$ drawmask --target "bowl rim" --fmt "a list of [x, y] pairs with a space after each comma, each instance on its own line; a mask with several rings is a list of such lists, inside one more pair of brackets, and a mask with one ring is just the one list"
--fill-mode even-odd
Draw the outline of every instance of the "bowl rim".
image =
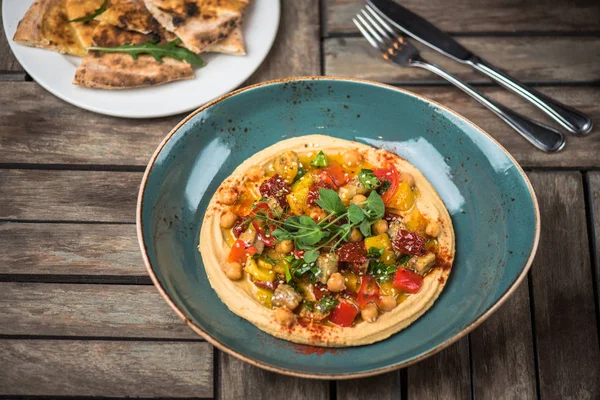
[[[154, 285], [162, 296], [180, 318], [193, 330], [211, 344], [223, 351], [243, 361], [266, 370], [296, 377], [304, 378], [329, 380], [336, 379], [352, 379], [373, 376], [392, 371], [412, 365], [441, 351], [461, 339], [472, 331], [495, 312], [521, 284], [530, 269], [536, 254], [540, 237], [540, 216], [539, 207], [536, 195], [530, 181], [520, 165], [508, 151], [493, 137], [467, 118], [445, 106], [422, 95], [397, 87], [377, 82], [356, 78], [329, 76], [297, 76], [260, 82], [228, 93], [206, 104], [192, 112], [181, 121], [170, 131], [157, 148], [148, 163], [141, 182], [137, 200], [136, 215], [136, 226], [138, 241], [146, 269]], [[380, 87], [412, 96], [438, 107], [465, 121], [487, 137], [504, 152], [517, 168], [528, 188], [532, 199], [536, 223], [533, 243], [527, 260], [523, 269], [509, 287], [490, 307], [471, 323], [456, 334], [442, 343], [412, 359], [388, 366], [363, 372], [344, 374], [327, 374], [300, 372], [284, 368], [276, 367], [251, 358], [241, 354], [214, 338], [193, 322], [180, 310], [163, 287], [155, 274], [147, 252], [143, 230], [142, 211], [145, 192], [149, 176], [159, 155], [168, 141], [178, 132], [181, 127], [199, 113], [232, 96], [265, 86], [276, 84], [302, 81], [343, 81]]]

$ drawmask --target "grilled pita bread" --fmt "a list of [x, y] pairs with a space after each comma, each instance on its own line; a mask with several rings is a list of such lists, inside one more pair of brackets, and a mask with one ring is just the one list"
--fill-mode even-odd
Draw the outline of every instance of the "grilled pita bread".
[[[65, 4], [68, 18], [68, 20], [73, 20], [93, 13], [103, 4], [103, 0], [66, 0]], [[98, 24], [98, 22], [94, 20], [90, 21], [84, 22], [73, 22], [71, 23], [79, 40], [83, 47], [88, 47], [92, 45], [94, 31]]]
[[238, 26], [232, 31], [224, 39], [219, 42], [209, 45], [205, 50], [205, 52], [216, 52], [229, 54], [236, 55], [246, 55], [244, 40], [242, 32], [241, 26]]
[[248, 4], [248, 0], [144, 0], [147, 8], [163, 27], [177, 35], [182, 41], [185, 47], [196, 53], [201, 53], [209, 46], [222, 40], [241, 23], [243, 12]]
[[[73, 84], [90, 88], [111, 89], [127, 89], [162, 84], [177, 80], [190, 79], [194, 77], [193, 69], [189, 64], [165, 57], [162, 63], [157, 61], [151, 55], [140, 55], [135, 61], [131, 55], [124, 53], [107, 53], [96, 51], [89, 51], [82, 61], [76, 72]], [[127, 31], [112, 25], [100, 22], [94, 34], [94, 45], [104, 47], [116, 47], [125, 43], [134, 44], [141, 44], [153, 39], [153, 35], [145, 35], [137, 32]]]
[[150, 13], [145, 6], [143, 0], [110, 0], [106, 11], [97, 17], [96, 20], [119, 27], [120, 28], [146, 34], [153, 33], [157, 33], [159, 24]]
[[19, 44], [47, 49], [59, 52], [65, 54], [70, 54], [78, 56], [83, 56], [85, 51], [78, 38], [72, 25], [68, 22], [68, 18], [64, 0], [36, 0], [19, 23], [15, 34], [13, 40]]

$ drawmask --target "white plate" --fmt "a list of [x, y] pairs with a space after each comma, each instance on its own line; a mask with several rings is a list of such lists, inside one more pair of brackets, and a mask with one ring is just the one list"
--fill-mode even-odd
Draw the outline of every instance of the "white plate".
[[51, 51], [23, 46], [12, 41], [18, 23], [34, 0], [4, 0], [2, 6], [3, 22], [7, 38], [13, 52], [25, 70], [44, 88], [61, 99], [82, 108], [99, 113], [118, 117], [141, 118], [151, 118], [172, 115], [192, 110], [234, 89], [246, 80], [260, 65], [268, 53], [276, 36], [280, 15], [280, 7], [279, 0], [253, 0], [245, 15], [243, 27], [247, 53], [246, 57], [214, 53], [201, 56], [207, 63], [205, 67], [196, 70], [196, 77], [192, 80], [175, 82], [153, 87], [124, 90], [103, 90], [82, 88], [71, 84], [80, 59], [76, 57], [67, 56]]

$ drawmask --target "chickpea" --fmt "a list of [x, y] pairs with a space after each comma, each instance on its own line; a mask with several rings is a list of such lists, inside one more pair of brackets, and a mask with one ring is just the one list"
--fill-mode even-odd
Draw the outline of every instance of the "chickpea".
[[233, 262], [231, 263], [227, 263], [223, 268], [223, 270], [225, 274], [230, 280], [234, 280], [235, 281], [241, 279], [243, 274], [243, 269], [241, 264], [237, 262]]
[[415, 181], [413, 176], [411, 174], [402, 172], [399, 176], [399, 180], [406, 183], [411, 187], [413, 187], [415, 185]]
[[381, 296], [381, 304], [380, 302], [379, 308], [383, 311], [389, 311], [393, 310], [396, 306], [397, 304], [396, 300], [394, 296], [388, 296], [390, 295], [386, 296]]
[[[367, 197], [361, 194], [357, 194], [351, 199], [350, 203], [355, 204], [357, 204], [365, 202], [367, 199]], [[363, 205], [359, 205], [359, 207], [363, 208], [364, 207], [364, 203]]]
[[230, 205], [234, 204], [237, 200], [239, 195], [237, 190], [236, 189], [228, 188], [223, 188], [220, 192], [220, 199], [223, 204]]
[[377, 235], [381, 234], [386, 233], [388, 229], [388, 225], [387, 221], [383, 220], [379, 220], [372, 225], [373, 232]]
[[327, 282], [327, 286], [330, 291], [335, 292], [339, 292], [345, 289], [344, 278], [341, 274], [336, 272], [332, 274], [329, 278]]
[[377, 306], [373, 303], [368, 303], [361, 311], [361, 315], [363, 319], [367, 322], [374, 322], [377, 320], [378, 316], [378, 310]]
[[222, 228], [229, 229], [233, 227], [238, 217], [236, 214], [230, 211], [225, 211], [221, 216], [220, 220], [220, 224]]
[[310, 218], [318, 222], [325, 218], [327, 215], [327, 213], [323, 210], [319, 208], [314, 208], [310, 213]]
[[275, 317], [278, 322], [283, 326], [288, 327], [290, 327], [294, 325], [296, 321], [296, 317], [292, 311], [285, 307], [280, 307], [275, 310]]
[[354, 227], [352, 229], [350, 233], [350, 238], [349, 236], [350, 241], [355, 242], [359, 241], [363, 239], [363, 235], [362, 234], [358, 228]]
[[286, 254], [290, 253], [293, 249], [293, 244], [292, 240], [284, 240], [276, 244], [275, 249], [278, 253]]
[[254, 166], [250, 168], [249, 168], [246, 174], [249, 180], [253, 181], [257, 181], [264, 177], [265, 173], [264, 169], [260, 166]]
[[351, 167], [356, 166], [362, 162], [363, 158], [359, 152], [355, 150], [346, 150], [342, 155], [342, 160], [344, 165]]
[[441, 231], [441, 227], [438, 221], [430, 221], [427, 226], [426, 229], [426, 234], [433, 237], [437, 237], [440, 235]]

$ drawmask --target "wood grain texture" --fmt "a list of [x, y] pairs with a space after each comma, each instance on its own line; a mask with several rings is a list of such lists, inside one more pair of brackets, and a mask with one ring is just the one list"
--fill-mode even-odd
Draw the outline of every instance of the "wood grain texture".
[[337, 399], [342, 400], [356, 400], [367, 399], [388, 400], [401, 399], [401, 394], [400, 371], [394, 371], [386, 374], [361, 379], [343, 380], [337, 381]]
[[[485, 36], [483, 37], [465, 37], [456, 39], [467, 48], [523, 82], [570, 82], [600, 81], [600, 37], [495, 37]], [[363, 37], [351, 38], [332, 38], [324, 41], [325, 64], [325, 74], [330, 75], [354, 77], [389, 83], [437, 83], [445, 81], [434, 74], [419, 68], [401, 68], [384, 60], [376, 50]], [[474, 83], [490, 82], [491, 81], [469, 67], [456, 62], [415, 41], [415, 45], [419, 48], [424, 59], [435, 64], [464, 80]]]
[[0, 345], [0, 395], [19, 396], [89, 396], [134, 397], [202, 397], [207, 398], [213, 396], [213, 347], [206, 343], [141, 342], [137, 341], [23, 340], [2, 339]]
[[440, 352], [408, 368], [408, 399], [438, 399], [442, 400], [459, 399], [467, 399], [471, 398], [471, 376], [470, 369], [468, 336]]
[[533, 344], [532, 325], [529, 300], [528, 283], [526, 279], [503, 306], [470, 335], [474, 399], [512, 399], [516, 400], [537, 399], [536, 378]]
[[[125, 165], [129, 164], [144, 166], [157, 145], [177, 120], [141, 121], [114, 119], [79, 110], [59, 100], [33, 83], [0, 83], [0, 92], [7, 94], [0, 99], [0, 161], [16, 163], [47, 163]], [[596, 127], [591, 135], [584, 137], [567, 136], [567, 147], [558, 154], [549, 155], [538, 151], [493, 114], [456, 88], [449, 86], [405, 86], [407, 90], [422, 94], [462, 114], [500, 141], [524, 167], [566, 167], [581, 168], [600, 167], [600, 136], [595, 134], [600, 128]], [[600, 91], [595, 87], [545, 87], [538, 90], [587, 113], [596, 121], [600, 120]], [[500, 88], [486, 87], [480, 90], [491, 97], [520, 112], [549, 123], [549, 119], [528, 103]], [[131, 126], [139, 123], [139, 127]]]
[[3, 311], [0, 315], [0, 334], [11, 335], [81, 336], [102, 337], [118, 337], [141, 338], [191, 339], [202, 340], [175, 313], [162, 298], [154, 286], [148, 285], [101, 285], [30, 283], [0, 283], [0, 307]]
[[320, 33], [319, 0], [303, 0], [299, 1], [281, 1], [281, 14], [279, 28], [276, 39], [265, 61], [243, 86], [269, 80], [293, 76], [320, 75]]
[[273, 399], [302, 400], [306, 399], [317, 400], [329, 399], [329, 385], [328, 381], [295, 378], [270, 372], [251, 365], [225, 353], [219, 351], [219, 364], [220, 368], [219, 387], [220, 398], [225, 400], [234, 399]]
[[138, 187], [142, 177], [142, 173], [118, 172], [78, 171], [9, 170], [0, 170], [0, 205], [0, 218], [7, 219], [77, 221], [134, 222]]
[[582, 177], [579, 172], [534, 172], [528, 174], [536, 191], [540, 207], [542, 228], [539, 248], [531, 271], [537, 349], [540, 383], [540, 396], [544, 399], [600, 399], [600, 370], [598, 362], [600, 355], [593, 294], [592, 273], [589, 256]]
[[0, 222], [0, 274], [105, 275], [146, 276], [146, 274], [136, 237], [136, 225], [88, 224], [29, 224], [6, 222]]
[[[524, 32], [573, 31], [597, 31], [600, 14], [600, 4], [594, 0], [581, 0], [574, 2], [567, 0], [534, 0], [530, 1], [494, 0], [483, 2], [475, 0], [457, 0], [450, 2], [443, 0], [422, 1], [418, 0], [405, 0], [399, 1], [402, 5], [425, 18], [442, 30], [451, 32]], [[358, 32], [351, 20], [364, 4], [361, 0], [325, 0], [327, 4], [327, 33]]]
[[7, 72], [17, 72], [21, 74], [17, 74], [22, 77], [23, 81], [25, 77], [24, 71], [14, 56], [8, 44], [8, 40], [13, 40], [6, 38], [4, 29], [3, 25], [2, 10], [0, 6], [0, 74]]
[[[590, 172], [588, 175], [588, 180], [591, 204], [590, 205], [592, 215], [588, 216], [592, 219], [593, 228], [594, 232], [589, 234], [593, 234], [595, 248], [593, 250], [594, 264], [595, 268], [596, 298], [597, 303], [596, 306], [598, 312], [600, 312], [600, 172]], [[596, 318], [600, 318], [599, 314]], [[600, 319], [597, 323], [600, 324]]]

